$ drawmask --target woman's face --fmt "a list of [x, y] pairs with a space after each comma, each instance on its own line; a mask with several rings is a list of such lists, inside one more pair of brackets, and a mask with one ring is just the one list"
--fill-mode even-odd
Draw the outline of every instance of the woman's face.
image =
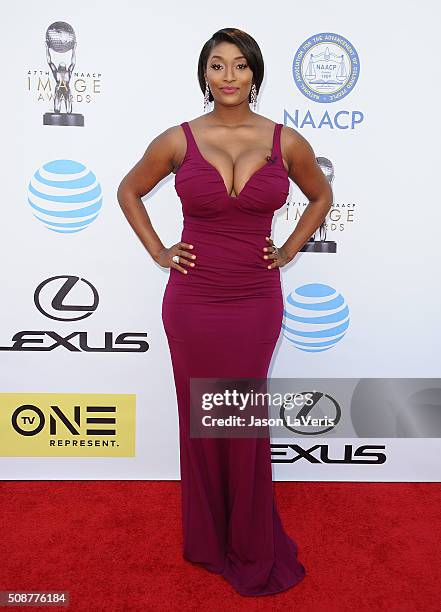
[[252, 83], [253, 74], [246, 59], [242, 54], [241, 50], [234, 44], [227, 42], [223, 42], [216, 45], [212, 50], [208, 58], [205, 76], [214, 100], [220, 103], [233, 105], [248, 99]]

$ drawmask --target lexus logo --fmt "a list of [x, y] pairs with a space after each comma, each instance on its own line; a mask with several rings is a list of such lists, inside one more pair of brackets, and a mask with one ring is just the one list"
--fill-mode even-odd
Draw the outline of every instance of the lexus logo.
[[[302, 397], [308, 397], [309, 401], [304, 403], [304, 405], [298, 409], [295, 419], [300, 422], [304, 422], [303, 429], [293, 426], [291, 422], [289, 410], [283, 405], [280, 410], [280, 416], [283, 420], [285, 428], [296, 434], [315, 436], [324, 434], [334, 429], [341, 420], [342, 412], [340, 405], [331, 395], [320, 391], [313, 390], [311, 391], [302, 391], [298, 393]], [[325, 415], [335, 414], [331, 420], [327, 417], [322, 421], [331, 422], [329, 426], [320, 426], [312, 423], [309, 425], [307, 419], [313, 419], [313, 412]]]
[[[59, 275], [48, 278], [39, 284], [34, 293], [34, 303], [38, 310], [44, 315], [51, 319], [59, 321], [78, 321], [89, 317], [97, 308], [99, 300], [98, 293], [95, 287], [86, 279], [70, 275]], [[64, 283], [60, 281], [64, 279]]]
[[71, 323], [87, 318], [97, 310], [99, 299], [98, 291], [88, 280], [74, 275], [58, 275], [46, 279], [39, 284], [34, 293], [34, 303], [39, 312], [50, 319], [69, 324], [69, 331], [63, 334], [58, 330], [23, 330], [13, 333], [11, 346], [0, 346], [0, 351], [23, 351], [48, 352], [61, 347], [70, 352], [108, 353], [125, 352], [138, 353], [145, 352], [150, 348], [146, 340], [147, 332], [123, 332], [116, 334], [112, 331], [102, 331], [103, 337], [101, 342], [89, 342], [88, 331], [72, 329]]
[[330, 447], [326, 444], [317, 444], [308, 449], [304, 448], [298, 444], [294, 443], [289, 444], [271, 444], [271, 449], [272, 463], [291, 464], [303, 459], [310, 463], [317, 464], [343, 464], [350, 465], [359, 464], [361, 465], [384, 464], [386, 461], [385, 445], [363, 445], [355, 448], [352, 444], [344, 444], [343, 456], [335, 457], [330, 457]]

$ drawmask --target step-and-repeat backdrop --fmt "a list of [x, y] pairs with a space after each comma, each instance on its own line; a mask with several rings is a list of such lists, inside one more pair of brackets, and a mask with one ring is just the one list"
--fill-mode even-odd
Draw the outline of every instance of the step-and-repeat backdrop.
[[[169, 272], [151, 259], [123, 215], [115, 194], [121, 179], [140, 158], [151, 140], [166, 128], [203, 114], [203, 97], [196, 78], [198, 56], [205, 41], [218, 29], [232, 25], [248, 32], [259, 42], [265, 61], [265, 74], [256, 112], [298, 130], [311, 143], [319, 164], [333, 188], [334, 202], [326, 220], [295, 259], [281, 270], [285, 304], [284, 322], [268, 376], [300, 391], [313, 391], [313, 401], [293, 415], [310, 420], [288, 420], [271, 440], [275, 480], [439, 481], [441, 388], [440, 377], [439, 189], [439, 95], [436, 3], [378, 2], [358, 14], [349, 1], [304, 3], [274, 2], [263, 10], [256, 3], [223, 1], [221, 14], [200, 1], [184, 3], [107, 2], [58, 4], [51, 2], [26, 3], [19, 0], [6, 8], [0, 45], [3, 71], [1, 148], [3, 175], [2, 288], [0, 334], [0, 466], [3, 479], [179, 479], [178, 413], [170, 357], [161, 318], [161, 303]], [[183, 215], [171, 173], [142, 199], [156, 230], [166, 247], [180, 240]], [[274, 216], [273, 239], [280, 246], [293, 230], [309, 202], [292, 180], [288, 201]]]

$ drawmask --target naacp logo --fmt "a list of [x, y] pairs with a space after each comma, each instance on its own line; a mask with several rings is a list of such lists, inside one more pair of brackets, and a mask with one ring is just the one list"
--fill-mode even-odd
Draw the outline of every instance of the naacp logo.
[[293, 62], [293, 75], [295, 83], [304, 96], [316, 102], [325, 103], [336, 102], [348, 95], [357, 82], [360, 70], [360, 64], [358, 55], [352, 44], [343, 36], [333, 33], [321, 33], [312, 36], [302, 43], [295, 54]]

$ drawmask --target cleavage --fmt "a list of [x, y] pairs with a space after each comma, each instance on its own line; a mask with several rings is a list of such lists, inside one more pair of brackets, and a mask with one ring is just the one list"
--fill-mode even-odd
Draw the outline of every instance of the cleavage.
[[[225, 190], [229, 197], [235, 198], [239, 196], [253, 176], [265, 166], [268, 162], [263, 152], [254, 151], [250, 155], [249, 151], [240, 153], [234, 163], [231, 159], [230, 155], [226, 152], [218, 149], [216, 164], [209, 160], [206, 155], [199, 150], [200, 154], [206, 163], [212, 167], [217, 173], [224, 184]], [[248, 170], [246, 172], [242, 170], [238, 171], [238, 167], [244, 167], [246, 162], [244, 156], [250, 159], [250, 161], [254, 160], [256, 167], [252, 171]], [[238, 174], [242, 179], [242, 186], [238, 194], [234, 187]], [[227, 182], [224, 177], [231, 176], [231, 191], [228, 189]], [[225, 160], [220, 163], [219, 153]], [[225, 168], [229, 165], [229, 171]], [[212, 146], [210, 150], [215, 150]], [[259, 166], [259, 158], [261, 162]]]

